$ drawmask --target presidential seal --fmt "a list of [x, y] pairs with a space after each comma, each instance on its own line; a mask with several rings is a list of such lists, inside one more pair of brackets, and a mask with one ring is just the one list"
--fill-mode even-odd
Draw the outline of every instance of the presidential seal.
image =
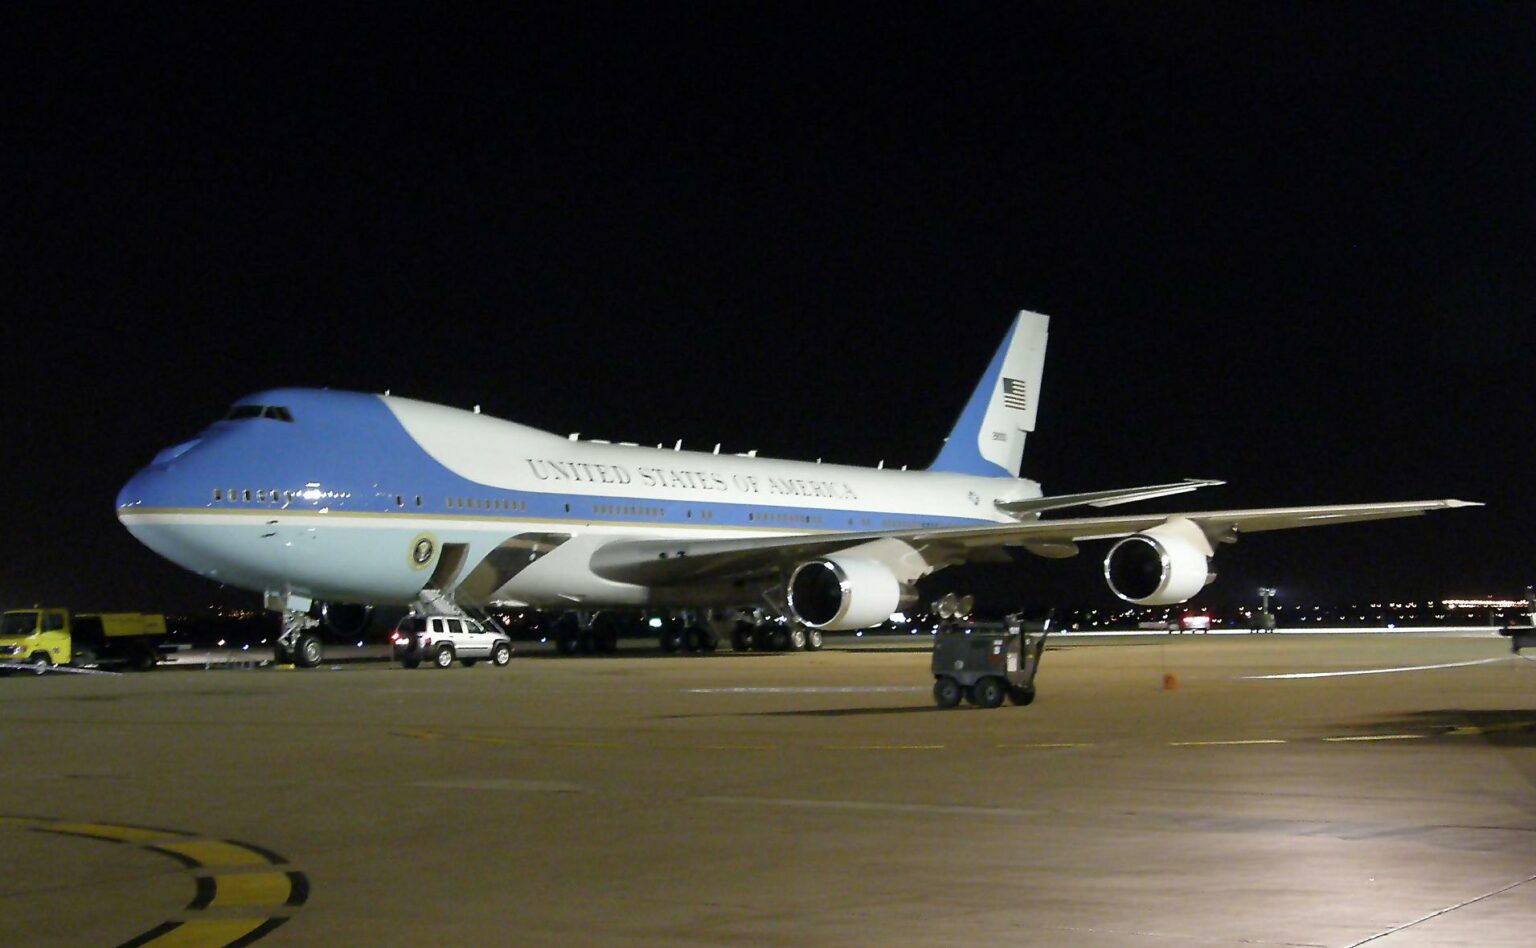
[[420, 534], [412, 541], [410, 551], [410, 563], [412, 568], [418, 570], [426, 568], [432, 562], [436, 549], [435, 539], [429, 534]]

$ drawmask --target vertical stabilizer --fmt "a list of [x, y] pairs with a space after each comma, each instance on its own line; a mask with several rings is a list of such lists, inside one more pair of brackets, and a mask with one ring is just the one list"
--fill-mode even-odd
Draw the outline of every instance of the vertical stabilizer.
[[990, 476], [1018, 476], [1026, 435], [1034, 429], [1048, 335], [1049, 316], [1025, 311], [1020, 313], [972, 394], [930, 470]]

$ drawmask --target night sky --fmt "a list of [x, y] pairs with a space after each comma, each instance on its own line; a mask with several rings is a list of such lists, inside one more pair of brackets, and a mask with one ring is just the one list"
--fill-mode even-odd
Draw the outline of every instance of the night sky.
[[[42, 6], [7, 16], [0, 270], [5, 319], [3, 524], [10, 554], [0, 564], [0, 604], [161, 610], [258, 601], [184, 573], [133, 541], [112, 515], [116, 489], [160, 449], [193, 435], [242, 394], [282, 384], [384, 391], [469, 407], [553, 431], [871, 465], [928, 464], [1017, 309], [1053, 316], [1039, 428], [1029, 441], [1023, 471], [1059, 493], [1213, 476], [1230, 484], [1156, 505], [1184, 509], [1461, 497], [1489, 506], [1414, 520], [1251, 537], [1217, 556], [1218, 583], [1197, 601], [1248, 601], [1261, 581], [1297, 602], [1517, 593], [1536, 578], [1530, 546], [1536, 274], [1536, 7], [1479, 3], [1301, 4], [809, 5], [567, 5], [451, 21], [423, 11], [386, 19], [328, 13], [136, 8], [133, 18]], [[1077, 559], [962, 575], [997, 606], [1025, 600], [1109, 605], [1096, 547]]]

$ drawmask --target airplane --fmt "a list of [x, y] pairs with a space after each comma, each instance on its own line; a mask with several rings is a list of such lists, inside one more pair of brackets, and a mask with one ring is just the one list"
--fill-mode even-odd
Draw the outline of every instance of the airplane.
[[194, 438], [162, 451], [121, 489], [116, 515], [137, 540], [180, 566], [221, 583], [262, 593], [267, 609], [283, 613], [276, 657], [309, 668], [323, 661], [322, 622], [334, 628], [349, 607], [406, 606], [419, 614], [464, 615], [493, 603], [563, 613], [562, 650], [577, 632], [593, 634], [610, 650], [616, 633], [597, 631], [600, 617], [669, 613], [659, 632], [664, 649], [714, 649], [730, 622], [734, 647], [818, 648], [824, 632], [874, 627], [915, 602], [917, 580], [952, 564], [1011, 561], [1010, 546], [1044, 557], [1072, 557], [1085, 542], [1112, 541], [1102, 565], [1111, 592], [1138, 606], [1185, 602], [1212, 581], [1214, 548], [1249, 533], [1402, 517], [1478, 504], [1453, 499], [1349, 505], [1051, 518], [1043, 515], [1070, 507], [1106, 507], [1176, 495], [1222, 482], [1202, 479], [1053, 496], [1019, 474], [1025, 441], [1037, 422], [1050, 317], [1025, 310], [1017, 316], [927, 470], [870, 468], [698, 451], [561, 436], [471, 411], [396, 396], [303, 388], [274, 389], [238, 399], [226, 415]]

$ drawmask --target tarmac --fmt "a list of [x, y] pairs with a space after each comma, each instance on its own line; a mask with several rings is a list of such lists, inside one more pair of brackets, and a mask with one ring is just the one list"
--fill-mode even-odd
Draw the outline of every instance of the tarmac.
[[542, 945], [950, 945], [961, 941], [1060, 946], [1527, 946], [1536, 927], [1536, 667], [1493, 635], [1165, 636], [1088, 644], [1052, 639], [1030, 707], [935, 709], [926, 650], [835, 646], [819, 653], [561, 658], [522, 654], [506, 668], [403, 669], [376, 661], [313, 669], [236, 668], [115, 675], [11, 674], [0, 678], [4, 765], [0, 788], [0, 939], [5, 945]]

